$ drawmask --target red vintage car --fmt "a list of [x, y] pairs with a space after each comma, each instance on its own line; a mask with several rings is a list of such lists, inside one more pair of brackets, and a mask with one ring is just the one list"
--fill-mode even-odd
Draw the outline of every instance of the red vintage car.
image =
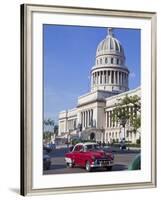
[[75, 145], [71, 152], [65, 154], [65, 160], [67, 167], [71, 167], [78, 166], [85, 167], [85, 168], [88, 172], [92, 170], [94, 168], [106, 168], [107, 170], [111, 170], [114, 163], [114, 157], [112, 153], [113, 152], [109, 153], [105, 152], [97, 143], [79, 143]]

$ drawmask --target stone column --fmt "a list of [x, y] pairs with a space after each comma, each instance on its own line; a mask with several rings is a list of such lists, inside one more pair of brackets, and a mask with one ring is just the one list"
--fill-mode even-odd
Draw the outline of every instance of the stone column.
[[100, 71], [100, 84], [103, 84], [103, 73], [104, 72]]
[[110, 70], [109, 83], [111, 84], [112, 75], [112, 71]]
[[115, 83], [117, 86], [118, 82], [118, 71], [115, 71], [116, 77], [116, 83]]
[[112, 115], [112, 111], [110, 111], [110, 117], [111, 127], [113, 127]]
[[100, 80], [101, 72], [98, 72], [98, 84], [100, 84]]
[[121, 85], [123, 85], [123, 72], [121, 72]]
[[98, 77], [97, 72], [95, 72], [96, 74], [96, 86], [98, 83]]
[[91, 121], [93, 127], [93, 109], [91, 109]]
[[88, 123], [87, 119], [88, 121], [87, 110], [86, 112], [86, 128], [87, 126], [87, 121]]
[[117, 78], [118, 82], [118, 85], [120, 85], [120, 72], [118, 70], [118, 80]]
[[106, 71], [106, 85], [108, 82], [108, 71]]
[[124, 72], [124, 86], [126, 86], [126, 74]]
[[80, 113], [80, 122], [82, 125], [82, 113]]
[[122, 76], [123, 74], [123, 86], [125, 86], [125, 77], [123, 72]]
[[83, 113], [83, 124], [85, 128], [85, 110]]
[[89, 127], [90, 125], [90, 109], [89, 111]]
[[116, 84], [116, 71], [113, 71], [113, 83]]

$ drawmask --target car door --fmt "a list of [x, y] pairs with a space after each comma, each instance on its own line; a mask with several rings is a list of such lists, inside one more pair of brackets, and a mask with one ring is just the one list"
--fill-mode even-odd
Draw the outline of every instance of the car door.
[[81, 149], [80, 147], [79, 156], [79, 165], [83, 167], [85, 166], [86, 152], [84, 150], [84, 146], [82, 145]]
[[73, 152], [73, 158], [75, 165], [79, 165], [79, 157], [80, 145], [76, 145], [75, 148], [74, 147], [72, 154]]

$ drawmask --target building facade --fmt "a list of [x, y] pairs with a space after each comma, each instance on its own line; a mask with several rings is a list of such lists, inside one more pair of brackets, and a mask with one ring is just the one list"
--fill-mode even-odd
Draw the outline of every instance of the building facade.
[[[118, 122], [117, 123], [112, 120], [112, 115], [114, 107], [118, 100], [124, 98], [126, 95], [131, 96], [136, 95], [141, 97], [141, 92], [140, 87], [133, 90], [129, 90], [128, 81], [129, 83], [129, 72], [128, 68], [125, 63], [126, 58], [125, 57], [124, 50], [121, 44], [114, 36], [110, 27], [109, 29], [106, 38], [101, 41], [98, 46], [96, 52], [95, 65], [91, 67], [91, 88], [90, 92], [78, 97], [77, 106], [76, 108], [69, 110], [63, 111], [59, 113], [59, 136], [69, 138], [71, 139], [76, 137], [81, 138], [85, 140], [95, 140], [101, 142], [110, 143], [114, 141], [119, 141], [123, 138], [133, 143], [136, 143], [136, 140], [140, 138], [139, 132], [135, 133], [131, 131], [131, 132], [128, 131], [133, 129], [128, 122], [124, 128]], [[130, 107], [131, 111], [133, 111], [133, 107]]]

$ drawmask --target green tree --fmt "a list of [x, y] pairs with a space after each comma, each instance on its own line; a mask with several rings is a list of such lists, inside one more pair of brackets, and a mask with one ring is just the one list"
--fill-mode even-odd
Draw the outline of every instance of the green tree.
[[54, 133], [57, 137], [58, 133], [58, 125], [55, 125], [54, 128]]
[[115, 105], [115, 107], [113, 111], [112, 117], [113, 121], [119, 122], [123, 127], [125, 127], [127, 122], [129, 122], [132, 128], [132, 131], [137, 132], [141, 125], [141, 106], [140, 97], [138, 95], [130, 96], [126, 95], [124, 98], [120, 99], [118, 99], [118, 101]]
[[44, 119], [43, 123], [44, 127], [43, 138], [44, 139], [49, 141], [50, 140], [52, 135], [54, 134], [54, 130], [55, 124], [54, 120], [53, 120], [49, 118], [48, 119]]

